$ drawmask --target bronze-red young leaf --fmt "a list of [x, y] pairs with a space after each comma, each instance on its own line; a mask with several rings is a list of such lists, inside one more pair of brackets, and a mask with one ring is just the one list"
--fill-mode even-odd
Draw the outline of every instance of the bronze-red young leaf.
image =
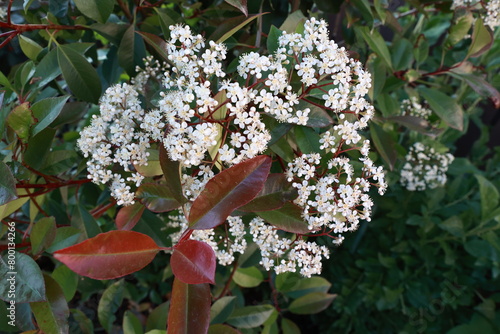
[[148, 236], [144, 234], [132, 231], [125, 231], [112, 231], [99, 234], [78, 244], [59, 250], [54, 253], [55, 258], [62, 262], [77, 274], [95, 279], [111, 279], [123, 276], [140, 270], [152, 261], [156, 254], [161, 248]]
[[251, 159], [244, 161], [221, 172], [208, 181], [204, 189], [192, 204], [188, 220], [190, 229], [211, 229], [224, 222], [229, 215], [237, 208], [246, 204], [252, 200], [262, 189], [269, 173], [271, 165], [271, 158], [267, 156], [262, 155]]
[[170, 263], [174, 276], [178, 279], [185, 283], [190, 284], [210, 283], [215, 284], [215, 277], [216, 259], [214, 251], [207, 243], [195, 240], [186, 240], [178, 243], [174, 248]]

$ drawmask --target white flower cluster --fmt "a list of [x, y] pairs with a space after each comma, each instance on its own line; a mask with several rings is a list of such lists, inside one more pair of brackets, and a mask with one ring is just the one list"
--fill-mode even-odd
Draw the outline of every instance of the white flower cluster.
[[303, 276], [310, 277], [315, 274], [320, 274], [322, 269], [322, 258], [329, 258], [329, 249], [325, 246], [320, 246], [313, 242], [305, 241], [301, 239], [294, 240], [284, 237], [280, 237], [277, 230], [272, 226], [265, 223], [263, 219], [256, 217], [250, 223], [250, 232], [254, 241], [260, 249], [262, 258], [261, 263], [267, 271], [273, 269], [278, 274], [288, 272], [296, 272], [297, 268], [300, 268], [300, 272]]
[[402, 101], [401, 107], [401, 111], [403, 115], [406, 115], [418, 117], [427, 120], [432, 113], [431, 109], [426, 108], [421, 104], [419, 102], [417, 97], [411, 97], [410, 99], [406, 99]]
[[[90, 125], [83, 130], [77, 144], [85, 157], [89, 159], [87, 163], [88, 176], [94, 183], [101, 184], [111, 183], [110, 189], [112, 194], [118, 201], [119, 206], [133, 203], [135, 194], [131, 191], [130, 182], [139, 187], [144, 177], [136, 172], [133, 165], [146, 165], [149, 154], [147, 150], [150, 146], [150, 137], [135, 125], [144, 121], [145, 112], [141, 106], [135, 87], [125, 83], [108, 88], [100, 103], [100, 116], [93, 115]], [[110, 168], [116, 164], [122, 167], [123, 173], [114, 172]]]
[[432, 189], [445, 184], [447, 179], [446, 174], [449, 166], [454, 159], [453, 155], [449, 154], [450, 153], [442, 154], [437, 152], [432, 148], [425, 145], [420, 142], [417, 142], [411, 147], [405, 159], [406, 161], [401, 172], [401, 179], [400, 181], [405, 188], [410, 191], [421, 191], [427, 189]]
[[489, 1], [486, 6], [487, 13], [484, 21], [485, 25], [489, 25], [491, 29], [495, 29], [496, 27], [500, 26], [500, 0], [489, 0]]
[[[331, 126], [321, 130], [320, 154], [301, 154], [288, 165], [287, 177], [299, 194], [294, 203], [302, 208], [302, 213], [312, 235], [330, 235], [338, 245], [343, 239], [341, 233], [355, 230], [362, 219], [370, 220], [373, 203], [367, 193], [374, 185], [382, 195], [386, 188], [382, 167], [377, 167], [368, 156], [370, 145], [361, 134], [374, 114], [374, 108], [364, 98], [371, 85], [371, 78], [360, 62], [349, 58], [346, 50], [330, 40], [326, 23], [313, 18], [305, 23], [303, 34], [283, 32], [278, 41], [278, 48], [274, 54], [265, 57], [253, 52], [240, 56], [237, 72], [243, 78], [228, 80], [221, 64], [226, 57], [226, 46], [211, 41], [206, 43], [200, 35], [194, 35], [187, 26], [171, 26], [171, 38], [165, 42], [171, 69], [148, 57], [147, 65], [133, 81], [133, 85], [124, 84], [109, 88], [100, 103], [101, 115], [93, 117], [91, 125], [84, 129], [78, 145], [88, 160], [89, 177], [96, 183], [111, 183], [112, 194], [120, 204], [132, 204], [134, 199], [133, 187], [141, 184], [143, 176], [135, 171], [134, 165], [146, 165], [149, 145], [163, 145], [171, 160], [179, 162], [182, 169], [181, 178], [183, 193], [188, 200], [194, 200], [214, 174], [213, 166], [220, 170], [256, 156], [266, 150], [271, 137], [261, 118], [262, 113], [281, 121], [300, 125], [308, 125], [311, 109], [321, 108], [334, 118]], [[255, 243], [261, 248], [263, 266], [268, 270], [272, 268], [278, 273], [299, 270], [305, 276], [321, 273], [321, 257], [328, 257], [328, 249], [303, 236], [294, 237], [278, 231], [258, 217], [251, 222], [250, 231]], [[221, 264], [232, 263], [235, 252], [243, 252], [246, 246], [244, 226], [240, 218], [229, 217], [227, 234], [219, 235], [213, 230], [193, 232], [193, 238], [205, 241], [213, 247]], [[158, 80], [162, 87], [156, 109], [143, 111], [137, 95], [151, 78]], [[184, 218], [171, 218], [172, 224], [182, 229], [188, 226]], [[182, 209], [187, 212], [191, 203], [186, 203]]]
[[[243, 254], [247, 247], [245, 225], [240, 217], [232, 217], [232, 216], [227, 219], [228, 228], [227, 235], [216, 234], [215, 229], [203, 230], [194, 230], [191, 236], [191, 239], [202, 241], [210, 245], [214, 251], [219, 264], [225, 266], [232, 264], [235, 259], [234, 254], [237, 253]], [[177, 243], [183, 231], [188, 228], [188, 222], [184, 215], [172, 215], [168, 217], [170, 221], [166, 224], [169, 227], [179, 228], [179, 232], [170, 234], [171, 239], [173, 244]]]
[[[461, 7], [474, 8], [481, 10], [486, 2], [485, 6], [486, 12], [484, 18], [484, 24], [488, 26], [493, 30], [500, 25], [500, 0], [478, 1], [480, 0], [453, 0], [451, 8], [454, 9]], [[477, 5], [481, 3], [483, 5]]]

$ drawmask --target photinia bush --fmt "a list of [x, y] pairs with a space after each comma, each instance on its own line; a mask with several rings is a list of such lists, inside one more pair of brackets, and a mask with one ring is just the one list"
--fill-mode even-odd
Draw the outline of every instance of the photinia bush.
[[[484, 159], [498, 154], [487, 147], [488, 125], [479, 118], [482, 109], [500, 107], [497, 72], [498, 1], [409, 1], [390, 5], [384, 1], [256, 1], [51, 1], [8, 1], [0, 10], [0, 56], [5, 60], [0, 67], [1, 144], [0, 207], [3, 239], [0, 271], [17, 283], [0, 283], [1, 317], [8, 320], [0, 329], [7, 332], [86, 333], [97, 331], [132, 333], [296, 333], [312, 331], [385, 332], [463, 331], [476, 326], [496, 330], [494, 283], [498, 276], [498, 192], [494, 177], [498, 170]], [[474, 123], [484, 133], [466, 159], [449, 153], [460, 150], [460, 139]], [[430, 277], [446, 276], [446, 291], [458, 292], [453, 300], [446, 298], [428, 278], [420, 276], [424, 269]], [[443, 311], [465, 307], [448, 322], [437, 320], [437, 302]], [[470, 278], [455, 265], [460, 257], [472, 264]], [[479, 279], [490, 266], [492, 279]], [[481, 304], [471, 296], [475, 283]], [[465, 311], [467, 306], [477, 310], [472, 318]], [[310, 316], [323, 311], [327, 318]]]

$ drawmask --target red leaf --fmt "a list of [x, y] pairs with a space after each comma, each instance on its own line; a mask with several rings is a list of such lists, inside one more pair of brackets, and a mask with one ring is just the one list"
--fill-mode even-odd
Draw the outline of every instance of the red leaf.
[[170, 263], [171, 265], [172, 271], [176, 278], [187, 284], [191, 284], [210, 283], [215, 284], [215, 275], [216, 259], [214, 251], [207, 243], [195, 240], [186, 240], [178, 243], [174, 248]]
[[225, 0], [227, 3], [233, 6], [239, 10], [246, 16], [248, 17], [248, 11], [247, 4], [247, 0]]
[[98, 234], [96, 237], [86, 240], [76, 245], [59, 250], [54, 253], [55, 258], [62, 262], [72, 270], [80, 275], [96, 279], [110, 279], [120, 277], [140, 270], [152, 261], [156, 254], [161, 248], [148, 236], [144, 234], [132, 231], [110, 231], [110, 232]]
[[142, 216], [145, 209], [145, 206], [141, 203], [137, 202], [132, 205], [121, 208], [118, 213], [116, 217], [116, 225], [119, 230], [131, 230], [135, 226]]
[[187, 284], [175, 277], [173, 285], [172, 295], [168, 317], [168, 333], [182, 334], [203, 333], [207, 333], [210, 320], [210, 311], [211, 299], [210, 288], [208, 284]]
[[192, 205], [188, 220], [191, 229], [211, 229], [224, 222], [229, 215], [237, 208], [244, 205], [249, 202], [260, 192], [267, 178], [271, 165], [271, 161], [270, 157], [262, 155], [245, 161], [223, 171], [215, 176], [206, 184], [205, 188], [195, 200]]

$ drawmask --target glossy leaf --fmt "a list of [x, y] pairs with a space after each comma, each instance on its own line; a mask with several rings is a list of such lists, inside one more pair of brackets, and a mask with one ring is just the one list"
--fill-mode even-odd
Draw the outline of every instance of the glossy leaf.
[[206, 334], [241, 334], [241, 332], [232, 327], [229, 326], [224, 324], [213, 324], [215, 325], [211, 325], [208, 329], [208, 333]]
[[285, 20], [279, 28], [282, 31], [284, 31], [288, 33], [295, 33], [299, 27], [303, 25], [307, 18], [306, 18], [301, 10], [297, 10], [287, 16]]
[[485, 27], [483, 20], [481, 18], [477, 18], [475, 22], [472, 37], [472, 41], [468, 53], [468, 57], [477, 57], [490, 49], [493, 43], [493, 35], [492, 31]]
[[140, 186], [136, 191], [136, 195], [141, 201], [143, 205], [151, 211], [156, 212], [167, 212], [175, 209], [181, 206], [181, 204], [175, 198], [170, 189], [167, 185], [161, 185], [149, 183], [145, 183]]
[[432, 128], [430, 124], [427, 120], [414, 116], [408, 115], [403, 116], [395, 116], [387, 117], [386, 119], [397, 123], [405, 126], [412, 130], [419, 132], [430, 137], [434, 138], [443, 132], [444, 129]]
[[272, 25], [269, 32], [267, 40], [267, 49], [269, 53], [270, 54], [274, 54], [277, 50], [279, 46], [279, 38], [282, 34], [283, 32], [279, 29], [276, 26]]
[[172, 161], [169, 156], [163, 145], [160, 145], [159, 152], [159, 157], [161, 168], [163, 172], [164, 177], [166, 181], [166, 185], [165, 186], [169, 188], [172, 195], [179, 203], [183, 204], [187, 201], [183, 194], [181, 182], [181, 176], [180, 165], [178, 161]]
[[142, 330], [142, 325], [139, 319], [135, 314], [128, 310], [124, 313], [123, 320], [123, 333], [126, 334], [140, 334], [144, 333], [143, 328]]
[[165, 61], [168, 61], [168, 55], [166, 51], [166, 43], [164, 39], [156, 35], [150, 33], [144, 32], [138, 32], [140, 31], [136, 32], [143, 37], [145, 42], [151, 46]]
[[54, 280], [56, 280], [61, 287], [63, 291], [66, 301], [70, 301], [74, 296], [76, 292], [78, 284], [79, 277], [65, 265], [60, 265], [55, 269], [51, 275]]
[[210, 288], [208, 284], [187, 284], [176, 278], [173, 283], [171, 303], [168, 318], [168, 323], [167, 328], [169, 333], [181, 334], [202, 333], [207, 333], [210, 319], [210, 309], [211, 299]]
[[56, 234], [56, 223], [54, 217], [45, 217], [36, 222], [31, 232], [30, 237], [32, 249], [32, 252], [34, 255], [39, 254], [51, 245], [55, 238]]
[[[8, 255], [6, 253], [0, 260], [0, 277], [2, 277], [4, 281], [0, 285], [0, 299], [8, 302], [12, 299], [8, 295], [11, 284], [9, 282], [15, 282], [15, 299], [16, 303], [36, 302], [46, 300], [46, 291], [41, 270], [35, 261], [29, 256], [23, 253], [15, 252], [15, 264], [9, 263]], [[15, 280], [6, 281], [13, 276]], [[17, 274], [12, 274], [13, 271]]]
[[371, 50], [372, 50], [379, 56], [380, 56], [389, 68], [393, 68], [391, 57], [389, 50], [384, 39], [377, 30], [372, 30], [370, 31], [369, 27], [364, 26], [364, 27], [357, 26], [355, 29], [361, 36], [369, 46]]
[[286, 179], [285, 175], [281, 173], [273, 173], [269, 174], [263, 188], [251, 202], [237, 209], [240, 211], [248, 212], [267, 211], [281, 208], [286, 202], [295, 199], [297, 196], [297, 192]]
[[320, 144], [320, 137], [318, 133], [312, 129], [308, 127], [296, 126], [294, 132], [297, 144], [301, 152], [306, 154], [313, 153], [321, 153]]
[[136, 33], [134, 24], [132, 24], [126, 31], [123, 36], [118, 49], [118, 58], [120, 66], [131, 76], [136, 73], [136, 66], [142, 65], [142, 60], [146, 57], [144, 41], [140, 35]]
[[384, 131], [382, 127], [377, 124], [372, 122], [370, 126], [372, 139], [375, 146], [377, 150], [391, 170], [393, 170], [397, 157], [397, 153], [395, 147], [395, 143], [392, 137], [388, 133]]
[[473, 16], [471, 12], [467, 12], [466, 14], [458, 18], [454, 24], [450, 27], [449, 34], [445, 42], [445, 46], [449, 48], [453, 47], [456, 44], [460, 41], [465, 38], [469, 31], [474, 20]]
[[446, 123], [453, 128], [454, 128], [462, 132], [463, 128], [463, 112], [462, 108], [458, 105], [454, 99], [443, 93], [435, 89], [431, 89], [426, 87], [420, 87], [419, 91], [425, 100], [426, 99], [432, 110]]
[[492, 182], [488, 180], [484, 177], [480, 175], [475, 175], [480, 187], [479, 188], [480, 192], [481, 204], [481, 214], [483, 221], [488, 219], [498, 206], [500, 197], [499, 191]]
[[327, 293], [331, 286], [331, 283], [326, 279], [322, 277], [314, 276], [309, 278], [300, 277], [294, 281], [295, 284], [289, 284], [293, 282], [293, 281], [287, 283], [281, 290], [281, 292], [290, 297], [296, 299], [313, 292], [320, 292]]
[[451, 71], [447, 73], [452, 76], [460, 79], [467, 83], [473, 90], [482, 96], [488, 97], [494, 104], [496, 109], [500, 108], [500, 92], [496, 88], [481, 77], [473, 74], [463, 73], [456, 73]]
[[336, 296], [336, 295], [329, 294], [322, 292], [312, 292], [297, 299], [292, 302], [288, 308], [290, 312], [297, 314], [313, 314], [318, 313], [326, 309], [331, 303]]
[[80, 310], [78, 309], [70, 309], [71, 315], [72, 313], [73, 318], [78, 325], [79, 329], [81, 330], [82, 334], [92, 334], [94, 333], [94, 329], [92, 321]]
[[112, 42], [117, 45], [118, 45], [128, 27], [127, 25], [109, 22], [105, 24], [99, 23], [95, 23], [90, 26], [91, 29]]
[[316, 128], [320, 128], [327, 127], [334, 123], [332, 118], [324, 109], [309, 103], [301, 100], [297, 106], [297, 110], [303, 110], [309, 107], [310, 111], [308, 115], [308, 120], [306, 124], [309, 127]]
[[71, 269], [80, 275], [96, 279], [110, 279], [120, 277], [132, 273], [141, 269], [151, 262], [160, 248], [156, 244], [149, 236], [133, 231], [112, 231], [100, 234], [93, 238], [84, 241], [78, 244], [55, 252], [54, 257], [65, 264]]
[[308, 225], [304, 220], [302, 216], [302, 209], [296, 205], [290, 202], [286, 202], [281, 209], [270, 211], [256, 212], [258, 216], [259, 216], [265, 220], [270, 224], [282, 230], [293, 233], [301, 234], [305, 234], [309, 232]]
[[227, 296], [219, 299], [212, 305], [210, 312], [210, 324], [216, 324], [225, 322], [228, 317], [230, 316], [233, 311], [236, 304], [236, 296]]
[[33, 115], [37, 121], [37, 122], [32, 129], [32, 136], [37, 134], [48, 126], [57, 118], [69, 97], [70, 96], [63, 96], [61, 97], [47, 98], [39, 101], [32, 105], [31, 110]]
[[151, 311], [147, 319], [146, 324], [146, 332], [154, 330], [166, 330], [168, 316], [170, 304], [169, 300], [166, 302], [161, 304]]
[[38, 55], [42, 50], [43, 48], [37, 43], [31, 39], [25, 36], [21, 35], [19, 35], [19, 44], [23, 52], [28, 58], [32, 60], [36, 60]]
[[122, 303], [125, 288], [123, 279], [114, 283], [107, 288], [100, 299], [97, 311], [98, 315], [99, 322], [108, 333], [112, 332], [113, 324], [116, 319], [116, 312], [120, 307]]
[[215, 276], [216, 260], [214, 251], [207, 243], [195, 240], [186, 240], [178, 243], [174, 248], [170, 263], [172, 271], [176, 278], [185, 283], [190, 284], [210, 283], [215, 284]]
[[247, 4], [247, 0], [226, 0], [224, 1], [233, 6], [239, 10], [246, 16], [248, 17], [248, 11]]
[[117, 228], [120, 230], [130, 230], [138, 223], [141, 218], [143, 213], [146, 208], [142, 203], [137, 202], [132, 205], [127, 206], [123, 207], [119, 210], [115, 220]]
[[282, 318], [281, 325], [282, 330], [283, 334], [301, 334], [300, 328], [292, 321], [286, 318]]
[[238, 268], [234, 274], [233, 277], [234, 282], [240, 286], [246, 288], [251, 288], [256, 287], [262, 283], [264, 279], [264, 276], [261, 271], [257, 268], [252, 266], [253, 267], [242, 268]]
[[[223, 37], [218, 38], [217, 43], [222, 43], [228, 39], [230, 37], [249, 23], [255, 19], [263, 15], [265, 13], [261, 13], [259, 14], [253, 15], [249, 17], [239, 24], [221, 36]], [[235, 20], [235, 22], [239, 22], [241, 20]]]
[[113, 0], [74, 0], [75, 4], [80, 11], [86, 16], [95, 20], [102, 23], [105, 23], [113, 10], [115, 1]]
[[47, 300], [45, 301], [31, 303], [30, 305], [39, 327], [44, 333], [68, 333], [69, 327], [68, 325], [69, 309], [62, 290], [58, 283], [48, 275], [44, 273], [42, 281], [45, 284]]
[[219, 173], [209, 180], [204, 189], [192, 204], [188, 221], [191, 229], [207, 229], [212, 228], [224, 222], [229, 215], [236, 209], [251, 201], [261, 190], [269, 173], [271, 165], [271, 159], [267, 156], [258, 156], [240, 163]]
[[88, 102], [97, 103], [101, 94], [101, 84], [97, 72], [84, 56], [79, 53], [72, 48], [66, 45], [60, 45], [57, 49], [57, 55], [58, 63], [61, 69], [62, 74], [73, 94], [77, 97]]
[[50, 247], [45, 251], [52, 253], [56, 251], [73, 245], [83, 238], [82, 233], [79, 229], [72, 226], [64, 226], [57, 229], [55, 238]]
[[28, 102], [25, 102], [12, 110], [7, 117], [7, 123], [14, 131], [21, 140], [25, 143], [27, 142], [30, 134], [31, 127], [35, 124], [35, 120], [31, 112], [30, 107]]
[[409, 40], [403, 38], [398, 40], [393, 44], [392, 49], [392, 61], [394, 68], [394, 70], [398, 71], [403, 70], [407, 70], [410, 66], [413, 60], [413, 46]]
[[275, 310], [274, 306], [267, 304], [263, 305], [249, 306], [235, 309], [227, 321], [229, 324], [238, 328], [253, 328], [261, 326], [271, 315]]
[[15, 186], [16, 182], [10, 169], [4, 162], [0, 162], [0, 205], [3, 205], [7, 203], [16, 199], [17, 197], [16, 187]]

